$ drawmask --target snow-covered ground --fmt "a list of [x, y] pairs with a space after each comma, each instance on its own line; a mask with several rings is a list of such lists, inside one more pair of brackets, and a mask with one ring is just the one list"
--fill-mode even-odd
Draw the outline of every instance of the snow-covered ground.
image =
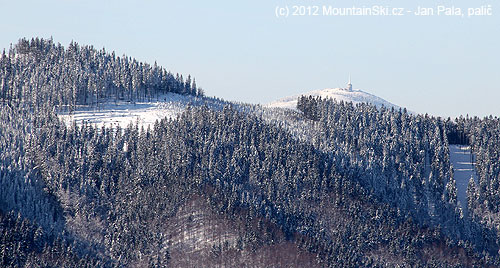
[[471, 151], [469, 146], [457, 145], [449, 145], [450, 153], [450, 160], [453, 167], [454, 174], [454, 178], [456, 182], [457, 190], [457, 198], [460, 203], [464, 213], [467, 213], [467, 200], [466, 193], [469, 181], [471, 177], [474, 178], [475, 182], [478, 183], [477, 175], [475, 169], [474, 165], [475, 158]]
[[220, 102], [213, 99], [170, 93], [160, 95], [159, 99], [155, 98], [149, 102], [139, 102], [133, 103], [121, 101], [117, 102], [111, 101], [100, 104], [99, 108], [95, 107], [82, 106], [77, 108], [73, 113], [64, 112], [59, 114], [60, 118], [68, 125], [75, 121], [78, 125], [84, 121], [88, 122], [98, 127], [106, 126], [111, 127], [119, 125], [123, 128], [132, 123], [139, 123], [139, 126], [144, 126], [145, 128], [149, 125], [153, 125], [156, 120], [160, 120], [164, 118], [174, 118], [185, 110], [187, 106], [203, 105], [214, 106], [222, 106], [224, 102]]
[[[89, 123], [98, 127], [106, 126], [111, 127], [118, 125], [123, 128], [127, 126], [131, 123], [138, 123], [146, 128], [149, 125], [153, 125], [155, 121], [165, 118], [174, 118], [183, 112], [187, 106], [193, 106], [206, 105], [212, 108], [220, 108], [228, 102], [213, 98], [199, 97], [170, 93], [161, 95], [159, 98], [153, 98], [152, 101], [131, 103], [123, 101], [116, 102], [112, 100], [102, 103], [97, 107], [89, 107], [85, 105], [76, 108], [72, 113], [66, 112], [59, 113], [60, 118], [68, 125], [74, 122], [78, 125], [84, 121]], [[312, 91], [299, 95], [288, 97], [275, 101], [264, 106], [238, 103], [232, 103], [233, 106], [243, 112], [247, 112], [259, 114], [269, 121], [273, 121], [277, 119], [275, 115], [280, 113], [278, 108], [285, 108], [296, 110], [297, 98], [302, 95], [307, 95], [320, 96], [324, 98], [331, 98], [341, 101], [360, 103], [368, 102], [378, 106], [393, 107], [399, 109], [399, 107], [378, 97], [360, 90], [355, 89], [351, 91], [337, 88]], [[278, 116], [280, 120], [283, 116]]]
[[323, 98], [331, 98], [340, 101], [358, 103], [370, 103], [375, 105], [378, 107], [384, 106], [387, 108], [392, 108], [399, 109], [400, 107], [389, 102], [381, 98], [371, 94], [358, 89], [348, 90], [340, 88], [332, 88], [330, 89], [325, 89], [312, 91], [305, 93], [297, 95], [287, 97], [277, 100], [266, 105], [268, 107], [285, 108], [292, 109], [296, 109], [297, 99], [301, 96], [309, 96], [309, 95], [322, 97]]

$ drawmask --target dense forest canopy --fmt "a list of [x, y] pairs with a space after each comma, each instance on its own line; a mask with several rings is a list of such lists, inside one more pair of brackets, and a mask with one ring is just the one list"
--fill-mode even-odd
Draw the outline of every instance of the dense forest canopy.
[[90, 46], [81, 46], [72, 41], [67, 48], [55, 43], [51, 40], [35, 38], [30, 40], [22, 39], [7, 52], [3, 51], [0, 61], [0, 101], [5, 102], [29, 102], [36, 106], [45, 105], [73, 110], [77, 105], [84, 105], [97, 106], [102, 102], [108, 100], [123, 100], [132, 102], [157, 98], [160, 94], [169, 92], [181, 94], [203, 95], [203, 91], [196, 86], [195, 79], [188, 75], [185, 80], [181, 74], [174, 75], [156, 64], [151, 65], [137, 61], [127, 56], [117, 57], [114, 52], [109, 53], [104, 49], [98, 50]]
[[[174, 76], [162, 68], [73, 43], [67, 48], [44, 39], [22, 40], [1, 57], [0, 150], [0, 267], [305, 267], [499, 267], [499, 218], [500, 124], [497, 118], [459, 118], [454, 121], [363, 104], [358, 105], [313, 97], [303, 97], [298, 100], [298, 112], [228, 104], [219, 109], [202, 106], [189, 107], [177, 118], [158, 121], [153, 127], [144, 129], [132, 123], [127, 128], [98, 128], [87, 123], [66, 125], [57, 118], [57, 111], [83, 106], [97, 107], [101, 102], [123, 100], [131, 102], [156, 98], [166, 92], [204, 96], [193, 80]], [[478, 185], [472, 180], [468, 192], [467, 217], [457, 203], [457, 191], [449, 156], [449, 144], [455, 142], [470, 144], [477, 157]]]

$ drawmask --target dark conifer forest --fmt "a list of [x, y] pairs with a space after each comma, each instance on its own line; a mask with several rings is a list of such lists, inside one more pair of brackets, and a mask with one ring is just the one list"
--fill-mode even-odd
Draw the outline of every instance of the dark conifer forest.
[[[205, 96], [191, 76], [174, 75], [161, 67], [72, 42], [67, 48], [46, 39], [23, 39], [1, 54], [0, 63], [0, 267], [500, 267], [500, 119], [495, 117], [446, 119], [397, 110], [305, 96], [298, 100], [297, 111], [272, 110], [260, 106], [220, 101], [221, 106], [199, 105], [188, 106], [177, 118], [165, 118], [146, 128], [132, 122], [128, 127], [97, 127], [85, 122], [67, 125], [57, 116], [61, 112], [70, 112], [83, 105], [97, 110], [102, 103], [119, 101], [134, 102], [151, 100], [166, 92], [194, 96], [213, 102], [220, 100]], [[450, 160], [449, 144], [470, 145], [475, 156], [479, 183], [471, 179], [467, 192], [466, 214], [457, 202], [457, 189]]]

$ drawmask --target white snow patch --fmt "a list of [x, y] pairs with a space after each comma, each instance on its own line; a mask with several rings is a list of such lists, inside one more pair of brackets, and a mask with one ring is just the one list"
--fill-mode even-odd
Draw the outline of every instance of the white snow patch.
[[305, 93], [297, 95], [286, 97], [270, 103], [265, 106], [269, 107], [284, 108], [292, 109], [296, 109], [297, 101], [300, 96], [318, 96], [322, 98], [330, 98], [339, 101], [358, 103], [370, 103], [375, 105], [378, 107], [384, 106], [387, 108], [392, 108], [399, 109], [400, 107], [389, 102], [381, 98], [371, 94], [358, 89], [354, 89], [350, 91], [340, 88], [333, 88], [329, 89], [325, 89], [312, 91]]
[[145, 128], [154, 124], [156, 120], [160, 120], [164, 118], [174, 118], [185, 110], [188, 105], [201, 105], [205, 104], [205, 98], [186, 95], [182, 95], [171, 93], [166, 93], [154, 98], [148, 102], [140, 102], [132, 103], [124, 101], [117, 101], [119, 102], [110, 101], [103, 103], [96, 107], [81, 106], [71, 113], [67, 112], [60, 113], [59, 116], [68, 126], [74, 122], [79, 125], [84, 121], [88, 122], [97, 127], [107, 126], [108, 127], [119, 126], [123, 128], [127, 127], [131, 123], [137, 123]]

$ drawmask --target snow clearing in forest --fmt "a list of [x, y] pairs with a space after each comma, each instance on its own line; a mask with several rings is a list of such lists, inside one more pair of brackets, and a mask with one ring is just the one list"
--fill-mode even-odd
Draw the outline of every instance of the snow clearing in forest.
[[185, 110], [189, 106], [197, 106], [204, 105], [213, 106], [218, 102], [209, 98], [190, 96], [192, 95], [183, 95], [172, 93], [167, 93], [159, 96], [151, 98], [151, 101], [139, 101], [134, 103], [125, 101], [110, 101], [91, 107], [84, 105], [78, 107], [72, 112], [63, 112], [58, 115], [67, 125], [71, 125], [74, 121], [77, 125], [81, 125], [84, 121], [100, 128], [101, 126], [112, 127], [119, 126], [123, 128], [127, 127], [130, 123], [139, 124], [139, 127], [147, 128], [148, 126], [153, 127], [154, 123], [164, 118], [175, 118]]
[[457, 191], [457, 198], [464, 212], [467, 213], [467, 197], [466, 193], [469, 181], [472, 177], [477, 184], [478, 182], [478, 177], [476, 173], [474, 165], [475, 157], [471, 150], [470, 146], [460, 145], [455, 145], [451, 144], [449, 147], [450, 153], [450, 159], [453, 169], [454, 173], [454, 178], [456, 183]]

